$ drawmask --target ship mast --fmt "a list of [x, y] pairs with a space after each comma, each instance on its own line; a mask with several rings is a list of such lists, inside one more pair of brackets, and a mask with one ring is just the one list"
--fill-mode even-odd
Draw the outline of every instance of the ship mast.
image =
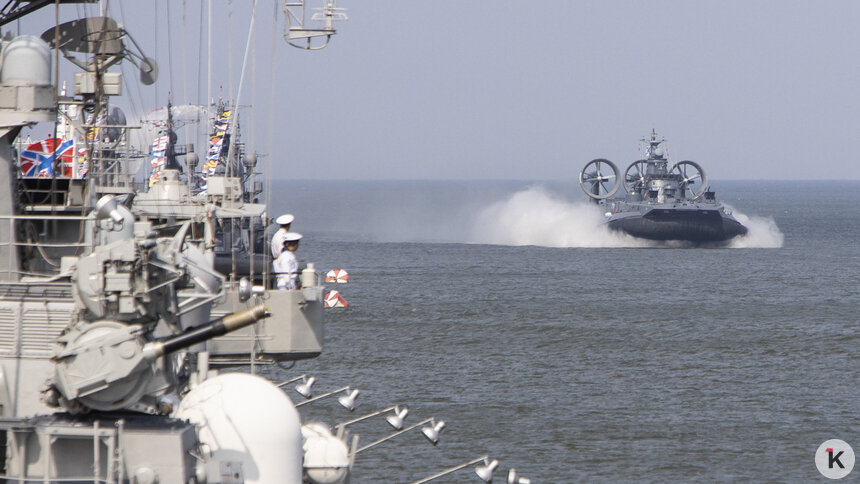
[[646, 150], [646, 160], [647, 164], [645, 176], [664, 176], [668, 174], [668, 160], [665, 148], [666, 138], [659, 138], [653, 127], [649, 139], [644, 138], [640, 141], [648, 143]]

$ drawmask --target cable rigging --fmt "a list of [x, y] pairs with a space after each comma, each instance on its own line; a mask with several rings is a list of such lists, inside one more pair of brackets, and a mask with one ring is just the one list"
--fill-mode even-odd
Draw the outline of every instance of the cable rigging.
[[[268, 145], [268, 156], [266, 161], [265, 192], [265, 206], [271, 207], [272, 180], [273, 168], [274, 138], [274, 110], [271, 102], [274, 98], [275, 94], [275, 68], [278, 28], [278, 5], [274, 3], [272, 35], [272, 44], [270, 50], [270, 59], [269, 66], [270, 70], [269, 89], [269, 98], [270, 102], [266, 103], [268, 118], [267, 123]], [[263, 276], [265, 280], [269, 280], [270, 264], [264, 264]], [[270, 237], [267, 237], [265, 243], [265, 254], [271, 254], [271, 242]]]
[[[168, 54], [169, 86], [169, 96], [175, 93], [174, 73], [173, 64], [173, 49], [171, 17], [173, 16], [167, 11], [165, 16], [167, 20], [167, 34], [168, 44], [167, 48]], [[169, 3], [165, 0], [167, 9], [169, 9]], [[160, 105], [160, 102], [156, 103]]]

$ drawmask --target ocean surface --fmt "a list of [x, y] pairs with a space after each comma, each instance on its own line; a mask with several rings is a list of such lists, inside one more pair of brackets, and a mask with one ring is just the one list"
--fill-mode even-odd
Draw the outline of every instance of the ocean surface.
[[[329, 398], [301, 408], [302, 418], [335, 424], [394, 404], [409, 407], [408, 425], [431, 417], [448, 423], [436, 448], [416, 429], [356, 455], [352, 483], [410, 482], [486, 454], [500, 461], [495, 482], [504, 482], [511, 466], [534, 483], [599, 482], [740, 481], [825, 482], [814, 465], [814, 452], [823, 441], [838, 437], [860, 451], [860, 349], [860, 181], [712, 181], [712, 188], [751, 229], [749, 236], [727, 248], [655, 247], [604, 231], [599, 209], [588, 203], [575, 182], [273, 182], [271, 204], [276, 213], [291, 212], [297, 217], [292, 229], [305, 234], [298, 255], [321, 269], [346, 268], [351, 282], [337, 287], [350, 307], [327, 310], [324, 355], [268, 374], [278, 380], [304, 373], [317, 377], [316, 393], [348, 385], [362, 389], [355, 412], [351, 414]], [[391, 433], [382, 416], [349, 426], [364, 445]], [[433, 482], [480, 482], [471, 469], [463, 469]]]

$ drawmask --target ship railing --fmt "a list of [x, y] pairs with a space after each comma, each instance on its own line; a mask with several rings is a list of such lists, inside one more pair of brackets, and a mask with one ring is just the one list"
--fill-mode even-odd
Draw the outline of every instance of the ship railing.
[[[59, 220], [83, 223], [87, 218], [86, 216], [66, 215], [59, 216], [55, 215], [0, 215], [0, 253], [8, 259], [0, 262], [1, 274], [5, 275], [7, 281], [29, 276], [34, 277], [51, 277], [59, 273], [59, 256], [64, 255], [74, 255], [83, 253], [87, 247], [82, 237], [75, 241], [62, 242], [22, 241], [16, 239], [17, 227], [20, 222], [29, 221], [41, 222], [46, 224]], [[15, 262], [20, 256], [21, 249], [29, 249], [38, 253], [47, 263], [56, 269], [45, 272], [38, 272], [12, 269], [20, 266]]]
[[[114, 129], [122, 131], [122, 135], [117, 141], [95, 140], [88, 143], [76, 138], [74, 146], [74, 154], [75, 163], [79, 164], [87, 158], [79, 154], [83, 150], [89, 149], [91, 153], [91, 167], [88, 173], [82, 172], [71, 178], [58, 174], [55, 179], [64, 181], [73, 180], [82, 181], [92, 177], [97, 192], [119, 194], [130, 193], [145, 188], [145, 182], [138, 182], [135, 175], [127, 170], [133, 160], [137, 159], [148, 158], [149, 154], [130, 147], [127, 138], [130, 130], [140, 130], [141, 126], [124, 125], [90, 124], [83, 124], [79, 128], [85, 132], [95, 129]], [[19, 138], [15, 142], [15, 148], [19, 154], [26, 149], [30, 141]], [[60, 102], [61, 105], [81, 104], [77, 102]], [[69, 134], [57, 133], [58, 137], [65, 139]], [[62, 187], [53, 187], [52, 191], [62, 192]], [[79, 139], [83, 132], [73, 135]], [[62, 194], [58, 192], [57, 197], [61, 198]], [[38, 177], [26, 177], [28, 178], [39, 179]]]
[[137, 187], [133, 175], [123, 171], [120, 159], [104, 159], [105, 165], [95, 174], [96, 190], [100, 193], [131, 193], [135, 191]]
[[[324, 286], [324, 274], [319, 271], [313, 271], [314, 277], [313, 283], [305, 287], [312, 288]], [[269, 277], [266, 282], [267, 283], [266, 290], [279, 290], [277, 287], [277, 277], [281, 274], [270, 271]], [[300, 269], [296, 274], [297, 291], [301, 291], [304, 286], [303, 279], [304, 270]]]
[[[147, 158], [149, 154], [129, 148], [124, 142], [119, 145], [109, 146], [96, 146], [94, 150], [92, 176], [96, 191], [100, 193], [110, 193], [114, 194], [133, 193], [141, 190], [145, 191], [146, 181], [138, 181], [136, 176], [128, 170], [134, 160]], [[122, 129], [138, 129], [139, 127], [126, 126]]]
[[[14, 418], [1, 418], [0, 423], [0, 431], [3, 435], [8, 458], [0, 470], [0, 481], [5, 482], [74, 483], [72, 482], [105, 483], [127, 482], [123, 465], [121, 443], [126, 424], [123, 419], [117, 420], [113, 425], [102, 426], [97, 418], [89, 425], [74, 426], [59, 424], [46, 427], [42, 431], [28, 419]], [[77, 447], [91, 449], [90, 457], [92, 458], [91, 474], [72, 476], [61, 475], [54, 466], [46, 465], [41, 476], [26, 477], [26, 473], [39, 473], [30, 469], [21, 469], [23, 476], [8, 475], [11, 458], [23, 464], [28, 453], [28, 441], [39, 439], [51, 444], [40, 447], [48, 453], [43, 459], [46, 463], [57, 462], [60, 456], [57, 449], [63, 450], [73, 444]], [[86, 457], [86, 451], [82, 455]]]

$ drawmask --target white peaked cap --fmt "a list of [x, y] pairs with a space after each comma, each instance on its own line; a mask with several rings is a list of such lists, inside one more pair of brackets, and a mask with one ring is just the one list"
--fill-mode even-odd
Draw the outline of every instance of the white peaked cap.
[[285, 236], [284, 242], [289, 242], [298, 241], [302, 238], [302, 234], [295, 232], [287, 232]]
[[280, 225], [284, 225], [289, 224], [293, 222], [295, 218], [294, 215], [290, 214], [285, 214], [280, 216], [276, 219], [276, 223]]

